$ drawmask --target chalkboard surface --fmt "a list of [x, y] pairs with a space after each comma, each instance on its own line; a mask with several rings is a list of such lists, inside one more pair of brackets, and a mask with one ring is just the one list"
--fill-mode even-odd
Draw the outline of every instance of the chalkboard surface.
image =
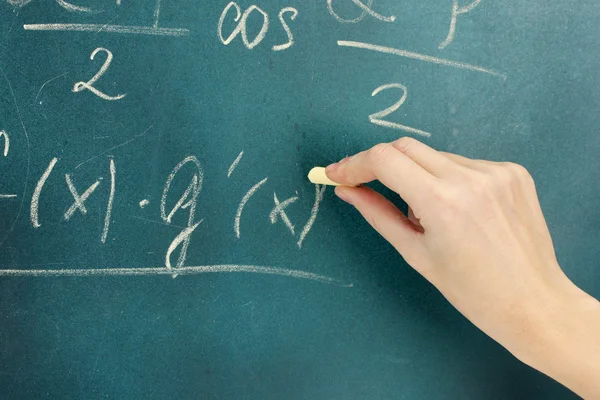
[[600, 237], [600, 129], [600, 7], [597, 1], [362, 0], [250, 1], [6, 0], [0, 7], [0, 398], [220, 399], [559, 399], [576, 397], [550, 379], [526, 367], [464, 319], [350, 208], [334, 197], [332, 190], [308, 183], [307, 170], [384, 141], [410, 134], [433, 147], [474, 157], [523, 163], [533, 173], [563, 269], [579, 286], [600, 297], [598, 265]]

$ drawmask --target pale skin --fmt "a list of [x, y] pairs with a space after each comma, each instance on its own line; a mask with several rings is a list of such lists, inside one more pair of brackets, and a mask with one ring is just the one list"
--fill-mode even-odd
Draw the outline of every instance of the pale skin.
[[[373, 227], [390, 242], [411, 266], [430, 282], [469, 320], [523, 362], [553, 378], [586, 399], [600, 398], [600, 302], [584, 292], [568, 279], [559, 266], [551, 238], [538, 199], [533, 179], [524, 168], [516, 164], [475, 160], [437, 151], [414, 139], [402, 138], [392, 143], [384, 143], [328, 166], [325, 172], [329, 178], [344, 185], [336, 188], [337, 196], [354, 206]], [[365, 186], [358, 185], [377, 180], [401, 196], [409, 206], [409, 214], [405, 215], [382, 195]]]

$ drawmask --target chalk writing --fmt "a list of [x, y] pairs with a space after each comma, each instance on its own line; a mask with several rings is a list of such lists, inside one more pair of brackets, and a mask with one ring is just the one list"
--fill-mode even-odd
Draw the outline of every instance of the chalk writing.
[[[218, 32], [221, 42], [225, 45], [227, 45], [241, 33], [243, 43], [248, 49], [252, 49], [262, 42], [268, 30], [269, 24], [269, 18], [268, 14], [256, 5], [252, 5], [245, 10], [243, 14], [241, 14], [241, 10], [238, 4], [234, 2], [230, 2], [225, 8], [222, 13], [218, 23]], [[255, 11], [262, 15], [263, 20], [261, 28], [252, 41], [249, 41], [247, 33], [247, 29], [246, 25], [248, 16]], [[235, 8], [236, 15], [235, 15], [234, 20], [238, 23], [234, 30], [233, 30], [227, 38], [223, 38], [223, 24], [231, 7]]]
[[153, 28], [158, 28], [159, 21], [161, 8], [161, 0], [157, 0], [156, 3], [156, 5], [154, 11], [154, 19]]
[[[186, 228], [181, 231], [170, 244], [166, 254], [165, 263], [166, 268], [170, 270], [172, 269], [170, 258], [172, 254], [177, 247], [181, 246], [178, 259], [175, 268], [179, 269], [184, 266], [186, 260], [188, 248], [191, 240], [191, 236], [195, 229], [199, 226], [200, 222], [195, 222], [195, 217], [197, 200], [201, 191], [204, 178], [204, 174], [201, 164], [195, 156], [189, 156], [177, 164], [170, 174], [164, 187], [161, 202], [160, 210], [162, 219], [165, 223], [170, 224], [175, 213], [180, 209], [184, 210], [189, 208], [187, 223]], [[173, 181], [183, 167], [189, 164], [193, 167], [193, 175], [189, 185], [177, 201], [169, 213], [167, 213], [166, 205], [170, 192]]]
[[[146, 130], [98, 153], [87, 154], [75, 167], [77, 171], [86, 164], [103, 156], [108, 156], [110, 181], [102, 178], [92, 179], [83, 186], [73, 171], [64, 174], [69, 198], [58, 216], [64, 221], [71, 221], [92, 213], [92, 203], [101, 200], [102, 208], [97, 218], [101, 229], [100, 240], [103, 245], [108, 241], [111, 224], [121, 216], [119, 212], [125, 203], [144, 215], [140, 216], [129, 213], [125, 217], [174, 229], [158, 263], [164, 262], [164, 268], [114, 268], [35, 270], [0, 270], [0, 276], [94, 276], [117, 275], [180, 275], [228, 272], [280, 275], [326, 283], [339, 284], [337, 280], [307, 272], [240, 264], [188, 266], [188, 254], [192, 248], [192, 239], [200, 236], [199, 229], [209, 229], [211, 213], [198, 217], [199, 201], [205, 179], [203, 166], [195, 155], [188, 155], [172, 169], [159, 193], [139, 193], [120, 202], [121, 192], [116, 196], [117, 186], [127, 185], [127, 173], [122, 173], [119, 163], [119, 184], [116, 179], [117, 169], [113, 151], [135, 141], [151, 129], [152, 125]], [[311, 24], [300, 7], [287, 6], [273, 10], [258, 4], [229, 1], [209, 26], [216, 22], [218, 36], [211, 39], [231, 48], [236, 44], [247, 50], [261, 50], [293, 54], [300, 47], [309, 54], [309, 43], [302, 43], [302, 30], [296, 28], [299, 23]], [[228, 235], [241, 240], [243, 219], [245, 228], [253, 222], [243, 214], [251, 207], [265, 207], [260, 210], [273, 226], [272, 232], [290, 232], [290, 246], [300, 252], [316, 222], [327, 187], [319, 185], [311, 186], [310, 193], [303, 190], [281, 198], [273, 189], [273, 202], [267, 205], [251, 199], [261, 190], [276, 181], [256, 175], [254, 183], [242, 196], [237, 208], [223, 211], [233, 216], [233, 229], [225, 227]], [[100, 19], [103, 14], [99, 14], [97, 23], [35, 23], [23, 24], [24, 31], [91, 32], [90, 40], [100, 33], [178, 37], [189, 36], [192, 31], [185, 28], [164, 28], [161, 23], [168, 0], [155, 0], [148, 3], [148, 21], [140, 25], [114, 25], [116, 18]], [[392, 62], [424, 62], [436, 67], [451, 68], [466, 74], [477, 73], [506, 80], [508, 75], [494, 69], [414, 51], [357, 41], [331, 39], [329, 43], [337, 46], [339, 52], [365, 50], [362, 56], [386, 57], [397, 56]], [[396, 122], [400, 119], [399, 112], [408, 99], [408, 87], [400, 83], [387, 83], [376, 88], [371, 92], [372, 102], [383, 100], [382, 91], [395, 96], [367, 117], [373, 125], [404, 131], [413, 135], [432, 136], [429, 132]], [[397, 16], [380, 9], [374, 0], [326, 0], [322, 11], [330, 23], [357, 24], [363, 21], [394, 23]], [[108, 93], [103, 87], [113, 60], [113, 53], [105, 47], [96, 47], [89, 57], [92, 62], [100, 52], [106, 58], [92, 79], [75, 82], [71, 92], [80, 93], [88, 91], [101, 99], [112, 102], [123, 99], [127, 93]], [[56, 196], [58, 192], [44, 189], [53, 185], [52, 173], [59, 160], [57, 156], [51, 160], [39, 178], [31, 196], [29, 221], [35, 229], [41, 228], [40, 218], [41, 198]], [[437, 40], [432, 44], [442, 50], [455, 40], [459, 18], [481, 6], [480, 0], [451, 0], [450, 25], [445, 39], [440, 44]], [[85, 18], [84, 22], [90, 21], [101, 9], [77, 4], [79, 0], [56, 0], [49, 3], [70, 13], [69, 18]], [[227, 177], [220, 184], [239, 186], [234, 179], [244, 157], [251, 157], [241, 150], [227, 169]], [[33, 104], [42, 105], [41, 93], [54, 88], [49, 83], [67, 75], [56, 69], [38, 89]], [[310, 194], [310, 213], [297, 220], [304, 193]], [[3, 129], [0, 135], [4, 140], [1, 154], [8, 158], [11, 138]], [[30, 0], [7, 0], [10, 5], [23, 7]], [[16, 194], [0, 194], [0, 199], [14, 199]], [[115, 137], [111, 131], [93, 139]], [[160, 207], [148, 205], [160, 196]], [[92, 96], [81, 96], [81, 101], [94, 101]], [[22, 199], [25, 204], [28, 193], [25, 188]], [[114, 0], [113, 5], [121, 6], [121, 0]], [[49, 222], [42, 230], [53, 229]], [[285, 58], [270, 54], [272, 59]], [[304, 59], [304, 53], [294, 56]], [[135, 85], [144, 89], [150, 85]], [[103, 195], [109, 194], [105, 203]], [[127, 8], [119, 7], [119, 13]], [[35, 107], [41, 113], [43, 107]], [[112, 107], [104, 102], [103, 107]], [[395, 25], [387, 24], [391, 30]]]
[[[190, 275], [210, 273], [242, 273], [272, 275], [293, 278], [310, 280], [321, 283], [337, 285], [343, 287], [352, 287], [354, 284], [349, 284], [337, 279], [304, 271], [280, 268], [250, 265], [207, 265], [203, 266], [189, 266], [178, 268], [177, 275]], [[16, 277], [20, 276], [39, 277], [63, 277], [67, 276], [76, 277], [111, 276], [136, 276], [159, 275], [172, 275], [172, 272], [164, 268], [156, 267], [148, 268], [110, 268], [86, 269], [0, 269], [0, 277]]]
[[276, 45], [272, 47], [273, 51], [281, 51], [290, 48], [294, 43], [294, 37], [288, 24], [284, 18], [284, 13], [291, 13], [290, 18], [292, 21], [295, 20], [298, 14], [298, 10], [292, 7], [285, 7], [280, 11], [278, 16], [281, 24], [284, 29], [286, 33], [288, 38], [288, 42], [280, 45]]
[[107, 207], [103, 229], [101, 236], [101, 242], [105, 244], [107, 237], [110, 225], [110, 221], [113, 205], [115, 194], [115, 189], [116, 185], [115, 182], [116, 170], [114, 161], [111, 157], [110, 162], [110, 175], [111, 179], [110, 186], [110, 191], [108, 199]]
[[[198, 159], [194, 156], [188, 156], [174, 167], [167, 179], [162, 192], [160, 204], [160, 217], [163, 222], [135, 216], [130, 217], [149, 222], [157, 223], [179, 228], [180, 232], [172, 241], [168, 247], [165, 263], [166, 267], [174, 270], [185, 265], [186, 257], [192, 234], [203, 220], [196, 221], [197, 202], [201, 191], [204, 179], [203, 169]], [[70, 221], [77, 212], [84, 216], [88, 213], [87, 203], [103, 184], [103, 177], [98, 178], [94, 181], [81, 192], [77, 187], [71, 173], [65, 173], [65, 182], [72, 199], [62, 217], [66, 221]], [[40, 228], [39, 213], [40, 199], [44, 188], [59, 159], [53, 158], [39, 179], [31, 199], [31, 211], [30, 218], [33, 228]], [[281, 202], [274, 191], [273, 196], [274, 206], [267, 215], [272, 224], [282, 221], [293, 236], [296, 236], [295, 228], [286, 211], [288, 207], [299, 199], [298, 194]], [[116, 189], [116, 166], [115, 159], [109, 157], [110, 187], [101, 237], [101, 242], [106, 243], [111, 221]], [[236, 211], [234, 219], [234, 232], [237, 239], [241, 238], [241, 221], [245, 207], [249, 201], [263, 185], [267, 184], [268, 178], [263, 178], [249, 189], [244, 195]], [[314, 224], [323, 195], [326, 187], [317, 185], [315, 189], [316, 197], [308, 220], [298, 236], [297, 244], [299, 249]], [[181, 195], [175, 196], [175, 200], [171, 200], [174, 192], [173, 187], [175, 180], [182, 174], [182, 170], [188, 165], [192, 167], [191, 176]], [[187, 211], [187, 220], [185, 226], [175, 225], [174, 220], [175, 216], [183, 210]], [[178, 248], [180, 249], [177, 262], [173, 265], [171, 257]], [[139, 202], [139, 208], [144, 209], [150, 202], [146, 198]], [[16, 195], [6, 194], [0, 196], [5, 199], [17, 197]]]
[[[272, 224], [275, 224], [280, 218], [293, 236], [295, 236], [295, 228], [286, 212], [286, 208], [297, 201], [299, 197], [297, 196], [291, 197], [284, 201], [280, 202], [275, 192], [274, 195], [274, 206], [269, 215], [269, 218]], [[320, 203], [322, 202], [324, 193], [327, 187], [323, 185], [315, 185], [316, 196], [309, 219], [305, 224], [299, 235], [297, 243], [298, 248], [301, 248], [303, 243], [316, 220], [318, 214]]]
[[328, 9], [331, 15], [338, 21], [342, 23], [357, 23], [361, 21], [368, 15], [370, 15], [375, 18], [381, 21], [386, 22], [394, 22], [396, 18], [395, 16], [391, 16], [387, 17], [380, 14], [372, 10], [373, 0], [368, 0], [366, 4], [359, 0], [351, 0], [356, 6], [362, 10], [361, 14], [357, 17], [353, 19], [346, 19], [341, 17], [334, 11], [333, 4], [333, 0], [327, 0]]
[[[236, 1], [231, 1], [223, 8], [217, 23], [217, 36], [223, 45], [228, 46], [239, 36], [245, 48], [252, 50], [263, 42], [270, 29], [270, 14], [254, 3], [243, 9]], [[155, 0], [152, 26], [147, 27], [110, 25], [110, 22], [104, 25], [94, 24], [25, 24], [23, 29], [30, 30], [86, 31], [160, 35], [183, 36], [190, 34], [188, 29], [159, 28], [162, 0]], [[508, 75], [491, 69], [464, 62], [452, 60], [401, 49], [356, 41], [337, 40], [337, 46], [368, 50], [449, 67], [487, 74], [506, 80]], [[326, 4], [328, 11], [339, 23], [358, 23], [368, 16], [384, 22], [395, 22], [395, 15], [387, 16], [373, 10], [374, 0], [338, 0], [335, 7], [334, 0], [327, 0]], [[388, 89], [397, 88], [404, 91], [400, 100], [388, 108], [369, 115], [369, 119], [373, 124], [401, 130], [413, 134], [431, 136], [428, 132], [384, 119], [399, 108], [406, 101], [407, 91], [403, 85], [393, 84], [397, 86], [386, 86], [378, 88], [373, 92], [372, 96]], [[103, 99], [112, 101], [122, 99], [126, 94], [111, 96], [93, 86], [109, 67], [113, 56], [107, 49], [97, 48], [90, 58], [93, 60], [95, 54], [100, 51], [106, 52], [107, 57], [101, 69], [87, 82], [77, 82], [73, 88], [74, 93], [88, 90]], [[297, 8], [287, 6], [281, 9], [278, 14], [278, 20], [287, 37], [287, 41], [274, 45], [270, 48], [276, 52], [290, 49], [296, 43], [290, 24], [300, 14]], [[473, 0], [469, 3], [461, 6], [458, 0], [452, 0], [450, 25], [446, 39], [437, 48], [444, 49], [454, 40], [458, 16], [471, 12], [481, 4], [481, 0]], [[353, 18], [342, 17], [337, 9], [342, 1], [354, 6], [361, 13]], [[90, 8], [74, 5], [63, 0], [56, 0], [58, 4], [70, 11], [91, 12]], [[259, 30], [250, 38], [248, 31], [248, 19], [254, 15], [253, 20], [259, 23]], [[236, 159], [228, 172], [229, 178], [240, 159]], [[227, 36], [223, 33], [227, 24], [234, 26]], [[116, 0], [119, 5], [121, 0]]]
[[[337, 279], [304, 271], [261, 266], [238, 264], [194, 266], [187, 266], [185, 262], [192, 235], [204, 220], [195, 221], [196, 208], [204, 177], [202, 166], [195, 156], [188, 156], [174, 167], [166, 180], [161, 199], [160, 214], [164, 224], [179, 227], [172, 222], [176, 214], [183, 210], [188, 210], [187, 223], [170, 243], [165, 253], [165, 267], [139, 268], [94, 268], [50, 269], [51, 264], [41, 264], [47, 268], [39, 269], [0, 269], [0, 277], [28, 276], [33, 277], [68, 277], [169, 275], [173, 276], [212, 273], [246, 273], [281, 276], [347, 287], [353, 286]], [[102, 184], [102, 178], [97, 180], [81, 193], [76, 187], [70, 174], [65, 174], [65, 181], [73, 200], [63, 218], [68, 220], [78, 211], [84, 216], [87, 212], [86, 202]], [[54, 168], [58, 162], [58, 158], [53, 158], [38, 181], [32, 199], [32, 209], [31, 220], [34, 227], [42, 227], [38, 220], [39, 202], [43, 189]], [[110, 157], [110, 190], [101, 242], [106, 243], [115, 196], [116, 178], [115, 161]], [[279, 219], [283, 221], [293, 235], [294, 229], [285, 211], [288, 206], [298, 200], [298, 195], [281, 202], [274, 193], [274, 207], [269, 216], [273, 224]], [[315, 221], [325, 188], [317, 185], [315, 201], [308, 220], [299, 236], [298, 247], [300, 247]], [[192, 175], [189, 184], [170, 208], [168, 204], [174, 189], [174, 184], [185, 168]], [[266, 177], [252, 187], [244, 196], [236, 213], [236, 231], [239, 232], [239, 222], [244, 208], [253, 195], [268, 181]], [[149, 204], [149, 200], [143, 200], [139, 203], [142, 208]], [[12, 198], [14, 195], [0, 195], [0, 198]], [[175, 263], [172, 261], [177, 250], [179, 254]]]
[[54, 167], [58, 161], [58, 158], [53, 158], [50, 162], [48, 166], [38, 181], [33, 193], [31, 202], [30, 211], [30, 218], [33, 228], [40, 228], [41, 226], [38, 219], [39, 207], [39, 202], [42, 190], [44, 186]]
[[[187, 227], [180, 232], [171, 243], [168, 248], [165, 257], [165, 265], [168, 271], [173, 269], [171, 262], [171, 256], [174, 251], [181, 245], [180, 256], [178, 260], [177, 264], [175, 268], [178, 270], [184, 266], [185, 259], [187, 255], [187, 245], [191, 239], [191, 235], [200, 224], [202, 221], [199, 222]], [[173, 275], [175, 278], [176, 274]]]
[[79, 195], [71, 180], [70, 174], [66, 174], [65, 179], [74, 201], [70, 208], [66, 211], [63, 218], [67, 221], [74, 215], [75, 211], [79, 210], [83, 216], [87, 214], [87, 209], [85, 206], [85, 202], [88, 198], [95, 190], [100, 183], [99, 179], [93, 184], [86, 189], [82, 195]]
[[125, 34], [136, 34], [158, 36], [172, 36], [176, 37], [183, 36], [188, 36], [190, 32], [188, 29], [173, 28], [160, 28], [140, 26], [105, 25], [101, 24], [88, 24], [66, 23], [50, 23], [48, 24], [24, 24], [23, 26], [24, 30], [33, 31], [66, 31], [89, 32], [100, 33], [98, 32]]
[[[161, 11], [161, 0], [156, 0], [153, 12], [152, 26], [119, 25], [112, 25], [113, 19], [105, 24], [73, 23], [58, 23], [24, 24], [23, 26], [24, 30], [31, 31], [69, 31], [102, 33], [111, 33], [124, 34], [180, 37], [189, 35], [190, 30], [181, 28], [165, 28], [159, 27], [159, 23]], [[65, 0], [55, 0], [58, 5], [69, 12], [86, 14], [87, 16], [102, 13], [104, 10], [95, 10], [89, 7], [81, 6], [70, 3]], [[12, 4], [20, 7], [28, 3], [31, 0], [7, 0]], [[117, 6], [121, 6], [121, 0], [115, 0]]]
[[7, 0], [9, 4], [15, 7], [22, 7], [26, 5], [32, 1], [33, 0]]
[[70, 12], [92, 13], [96, 12], [92, 9], [88, 7], [78, 6], [74, 5], [63, 0], [56, 0], [56, 1], [61, 7]]
[[[239, 5], [235, 2], [230, 2], [223, 10], [219, 19], [217, 28], [220, 41], [227, 46], [240, 34], [244, 45], [247, 49], [252, 50], [264, 40], [269, 30], [269, 14], [256, 5], [251, 5], [242, 13]], [[294, 42], [294, 37], [288, 23], [284, 18], [284, 14], [291, 13], [290, 19], [294, 21], [298, 14], [298, 10], [292, 7], [286, 7], [281, 10], [278, 15], [281, 24], [289, 40], [285, 43], [271, 47], [273, 51], [281, 51], [290, 48]], [[252, 40], [249, 39], [247, 29], [247, 20], [253, 12], [257, 12], [262, 18], [262, 22], [261, 29]], [[233, 19], [237, 24], [230, 34], [225, 38], [223, 35], [223, 25], [232, 7], [235, 11], [235, 15]]]
[[[72, 180], [71, 174], [66, 173], [65, 176], [65, 181], [73, 200], [63, 215], [64, 221], [69, 221], [74, 216], [75, 212], [79, 211], [81, 215], [86, 215], [88, 211], [85, 203], [101, 184], [102, 178], [98, 179], [80, 194]], [[41, 227], [39, 220], [39, 204], [41, 195], [48, 179], [58, 161], [58, 158], [53, 158], [44, 172], [38, 181], [31, 198], [30, 215], [30, 220], [33, 227], [37, 229]], [[110, 172], [110, 190], [105, 218], [104, 226], [101, 236], [101, 242], [105, 244], [110, 224], [110, 220], [115, 194], [115, 183], [116, 167], [113, 159], [111, 157], [109, 166]]]
[[445, 66], [489, 74], [503, 79], [507, 79], [507, 75], [493, 70], [466, 63], [435, 57], [414, 52], [361, 42], [351, 41], [343, 41], [341, 40], [337, 42], [339, 46], [345, 47], [349, 47], [368, 50], [395, 55], [411, 59], [423, 61]]
[[242, 150], [230, 166], [227, 173], [227, 177], [229, 178], [240, 162], [242, 158], [244, 152]]
[[6, 157], [7, 157], [9, 151], [10, 145], [10, 139], [8, 134], [3, 130], [1, 130], [0, 133], [0, 138], [4, 138], [3, 154], [5, 158]]
[[403, 130], [407, 132], [425, 136], [427, 137], [431, 136], [431, 134], [422, 130], [397, 123], [389, 121], [383, 119], [400, 108], [407, 98], [408, 92], [407, 88], [403, 85], [394, 83], [381, 86], [375, 89], [372, 93], [372, 97], [385, 90], [396, 88], [402, 90], [403, 94], [399, 101], [384, 110], [369, 115], [370, 121], [374, 124], [390, 128]]
[[246, 204], [259, 188], [267, 182], [267, 178], [263, 179], [249, 189], [243, 197], [237, 209], [236, 214], [234, 220], [234, 230], [235, 234], [238, 239], [241, 237], [240, 227], [242, 214]]
[[291, 222], [285, 211], [288, 206], [298, 200], [298, 196], [292, 197], [282, 202], [280, 202], [275, 192], [274, 195], [274, 201], [275, 205], [270, 214], [269, 215], [270, 222], [273, 224], [277, 223], [280, 216], [285, 225], [290, 231], [292, 235], [295, 235], [294, 226]]
[[86, 82], [81, 81], [76, 83], [73, 88], [72, 91], [76, 93], [82, 91], [86, 89], [90, 91], [99, 97], [105, 100], [112, 101], [119, 100], [125, 97], [127, 94], [123, 94], [115, 96], [110, 96], [104, 93], [97, 89], [93, 86], [98, 80], [107, 70], [112, 62], [113, 56], [111, 52], [107, 49], [101, 47], [94, 50], [90, 56], [90, 60], [94, 60], [95, 55], [99, 52], [104, 52], [108, 55], [104, 63], [100, 69], [91, 79]]
[[478, 6], [481, 2], [481, 0], [475, 0], [471, 3], [463, 7], [459, 7], [458, 0], [453, 0], [453, 4], [452, 9], [450, 26], [448, 34], [446, 38], [438, 47], [439, 49], [443, 49], [449, 45], [453, 41], [455, 36], [456, 30], [457, 17], [462, 14], [468, 13]]
[[310, 217], [309, 218], [302, 230], [297, 244], [300, 249], [306, 237], [312, 228], [313, 225], [316, 220], [319, 210], [320, 203], [322, 202], [324, 193], [326, 189], [326, 185], [315, 185], [315, 189], [316, 193], [315, 201], [312, 208]]

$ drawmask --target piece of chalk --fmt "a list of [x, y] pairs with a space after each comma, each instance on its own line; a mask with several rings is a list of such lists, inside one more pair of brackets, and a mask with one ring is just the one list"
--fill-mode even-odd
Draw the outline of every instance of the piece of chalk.
[[342, 184], [333, 181], [328, 178], [325, 172], [325, 168], [321, 167], [315, 167], [310, 170], [308, 175], [308, 179], [309, 179], [311, 183], [316, 184], [336, 186], [342, 186]]

